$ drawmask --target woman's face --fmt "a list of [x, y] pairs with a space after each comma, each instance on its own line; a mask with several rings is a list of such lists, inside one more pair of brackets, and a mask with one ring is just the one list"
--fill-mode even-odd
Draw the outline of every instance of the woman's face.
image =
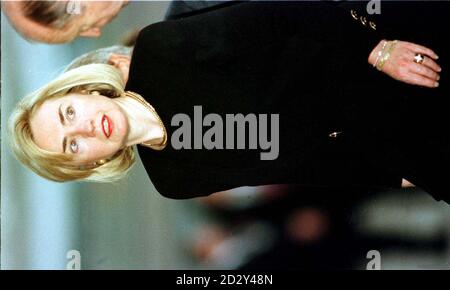
[[100, 95], [90, 95], [75, 93], [63, 97], [50, 99], [44, 102], [35, 112], [30, 120], [31, 129], [35, 143], [42, 149], [53, 152], [57, 152], [73, 155], [73, 165], [88, 165], [101, 159], [106, 159], [112, 156], [119, 150], [124, 147], [129, 128], [128, 121], [123, 111], [113, 99]]

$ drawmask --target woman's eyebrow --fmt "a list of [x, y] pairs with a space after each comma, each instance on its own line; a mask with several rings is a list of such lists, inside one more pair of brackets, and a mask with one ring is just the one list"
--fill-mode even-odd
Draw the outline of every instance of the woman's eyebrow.
[[[58, 112], [61, 124], [64, 125], [65, 125], [65, 120], [64, 116], [62, 112], [62, 104], [61, 104], [58, 109]], [[63, 151], [61, 152], [65, 153], [66, 151], [67, 139], [68, 138], [64, 137], [62, 143], [62, 145]]]
[[64, 137], [63, 140], [62, 145], [63, 149], [63, 153], [67, 152], [66, 151], [67, 139], [67, 137]]
[[62, 104], [61, 104], [58, 109], [59, 116], [61, 124], [64, 125], [65, 125], [65, 120], [64, 116], [62, 112]]

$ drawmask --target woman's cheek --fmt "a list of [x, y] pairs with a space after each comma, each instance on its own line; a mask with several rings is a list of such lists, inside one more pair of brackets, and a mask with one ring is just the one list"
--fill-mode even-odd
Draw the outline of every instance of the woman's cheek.
[[80, 154], [82, 154], [82, 155], [87, 157], [85, 158], [91, 159], [94, 157], [95, 159], [95, 156], [91, 156], [96, 153], [91, 149], [93, 149], [92, 144], [93, 143], [88, 140], [82, 140], [79, 147], [80, 149]]

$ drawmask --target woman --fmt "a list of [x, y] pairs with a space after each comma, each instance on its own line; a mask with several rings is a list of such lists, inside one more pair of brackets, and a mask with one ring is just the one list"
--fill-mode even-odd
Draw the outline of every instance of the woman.
[[[398, 80], [431, 88], [437, 88], [440, 67], [432, 60], [438, 58], [432, 50], [406, 42], [387, 42], [354, 26], [346, 12], [330, 3], [286, 2], [250, 2], [223, 8], [181, 20], [158, 23], [145, 28], [140, 34], [134, 50], [128, 83], [125, 90], [115, 69], [102, 65], [89, 65], [72, 70], [25, 99], [19, 106], [12, 119], [13, 148], [19, 159], [40, 175], [56, 181], [78, 180], [109, 181], [122, 176], [134, 161], [132, 146], [137, 144], [140, 157], [155, 187], [162, 195], [172, 198], [191, 198], [240, 186], [280, 183], [296, 183], [308, 186], [358, 187], [371, 188], [398, 187], [403, 177], [428, 190], [436, 198], [442, 198], [445, 188], [432, 172], [419, 173], [421, 164], [405, 167], [413, 153], [429, 152], [430, 144], [410, 144], [410, 130], [416, 130], [420, 137], [434, 133], [428, 126], [434, 124], [430, 117], [426, 124], [416, 124], [409, 114], [417, 108], [415, 100], [424, 90], [387, 79], [377, 71], [367, 69], [367, 61]], [[226, 119], [227, 114], [279, 116], [279, 124], [273, 121], [267, 127], [276, 128], [270, 132], [258, 131], [258, 138], [279, 137], [279, 151], [272, 160], [261, 160], [260, 151], [252, 149], [226, 149], [217, 142], [221, 132], [210, 133], [220, 118]], [[184, 130], [183, 138], [176, 132], [183, 126], [175, 116], [189, 117], [193, 122], [193, 140], [189, 140], [191, 128]], [[240, 135], [233, 131], [222, 143], [235, 142]], [[207, 133], [215, 145], [211, 148], [202, 144]], [[250, 128], [245, 133], [246, 146], [254, 132]], [[174, 142], [188, 144], [184, 149], [174, 146]], [[215, 118], [207, 120], [201, 117], [212, 114]], [[406, 59], [410, 60], [407, 65], [399, 65]], [[434, 89], [438, 97], [443, 90]], [[381, 109], [383, 119], [378, 118]]]

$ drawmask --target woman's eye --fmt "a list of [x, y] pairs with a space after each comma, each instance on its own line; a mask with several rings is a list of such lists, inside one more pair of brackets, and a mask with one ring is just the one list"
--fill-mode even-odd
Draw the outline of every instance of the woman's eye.
[[66, 115], [69, 120], [72, 120], [75, 116], [75, 109], [74, 111], [73, 107], [70, 106], [66, 108]]
[[76, 140], [72, 140], [70, 143], [70, 148], [72, 152], [73, 153], [77, 153], [78, 151], [78, 144]]

